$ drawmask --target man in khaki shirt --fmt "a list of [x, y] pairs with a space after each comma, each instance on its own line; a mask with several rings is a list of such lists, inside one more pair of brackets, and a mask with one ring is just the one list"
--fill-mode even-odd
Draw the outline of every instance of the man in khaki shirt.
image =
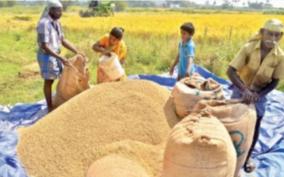
[[249, 151], [246, 164], [245, 164], [244, 168], [246, 172], [250, 172], [254, 170], [254, 165], [250, 159], [251, 153], [257, 141], [260, 127], [260, 123], [265, 111], [265, 104], [266, 100], [265, 96], [274, 89], [276, 88], [280, 79], [284, 79], [284, 53], [278, 44], [283, 34], [284, 27], [281, 21], [276, 19], [272, 19], [267, 21], [256, 36], [243, 46], [236, 56], [229, 65], [229, 68], [227, 73], [234, 86], [234, 90], [232, 98], [242, 98], [246, 104], [254, 103], [257, 111], [257, 120], [253, 143]]

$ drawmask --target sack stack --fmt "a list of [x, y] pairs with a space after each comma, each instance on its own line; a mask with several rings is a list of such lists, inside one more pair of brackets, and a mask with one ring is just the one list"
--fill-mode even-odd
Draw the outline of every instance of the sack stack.
[[[202, 115], [205, 114], [212, 116], [221, 121], [221, 123], [227, 128], [226, 134], [229, 134], [232, 142], [235, 148], [233, 151], [235, 151], [237, 159], [237, 163], [236, 168], [234, 171], [234, 175], [229, 176], [231, 177], [233, 176], [237, 177], [246, 160], [249, 151], [252, 144], [255, 129], [256, 119], [256, 111], [254, 105], [249, 105], [243, 104], [241, 100], [225, 100], [224, 97], [222, 87], [215, 81], [211, 79], [205, 79], [198, 75], [194, 75], [190, 78], [186, 78], [178, 82], [177, 83], [172, 92], [173, 101], [175, 106], [176, 113], [180, 118], [184, 118], [186, 116]], [[211, 158], [212, 154], [209, 154], [205, 157]], [[208, 163], [211, 161], [209, 159]]]

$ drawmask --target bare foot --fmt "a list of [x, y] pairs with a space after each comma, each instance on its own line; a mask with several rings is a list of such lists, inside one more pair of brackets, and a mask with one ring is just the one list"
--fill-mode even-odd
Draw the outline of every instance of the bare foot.
[[50, 113], [55, 109], [53, 107], [48, 107], [48, 113]]
[[245, 163], [244, 167], [244, 171], [248, 173], [250, 173], [254, 171], [256, 167], [252, 160], [250, 159]]

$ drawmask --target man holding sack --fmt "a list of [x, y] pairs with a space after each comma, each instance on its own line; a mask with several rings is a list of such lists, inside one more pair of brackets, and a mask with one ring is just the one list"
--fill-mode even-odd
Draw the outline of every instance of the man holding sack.
[[44, 11], [39, 22], [37, 27], [38, 43], [39, 48], [37, 53], [37, 57], [42, 77], [44, 80], [44, 93], [46, 100], [49, 112], [53, 110], [52, 101], [52, 87], [54, 80], [58, 78], [61, 74], [63, 69], [63, 65], [70, 65], [69, 61], [64, 57], [60, 56], [61, 45], [73, 52], [73, 53], [78, 54], [78, 50], [67, 40], [65, 39], [61, 25], [59, 21], [62, 15], [62, 11], [63, 5], [57, 0], [49, 0], [47, 6]]
[[279, 82], [279, 80], [284, 78], [284, 53], [280, 47], [279, 42], [283, 35], [284, 27], [281, 21], [277, 19], [269, 19], [259, 31], [259, 33], [243, 46], [236, 56], [229, 65], [227, 73], [234, 86], [234, 90], [232, 98], [241, 98], [248, 104], [254, 103], [257, 111], [257, 122], [255, 128], [254, 138], [244, 168], [246, 172], [252, 172], [255, 167], [250, 158], [253, 149], [257, 141], [260, 129], [260, 124], [265, 112], [266, 95], [276, 88]]

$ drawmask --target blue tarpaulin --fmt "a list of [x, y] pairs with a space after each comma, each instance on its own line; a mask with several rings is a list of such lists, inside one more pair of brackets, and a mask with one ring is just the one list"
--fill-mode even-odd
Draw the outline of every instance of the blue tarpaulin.
[[[253, 153], [253, 158], [257, 166], [257, 168], [253, 174], [247, 174], [243, 173], [241, 177], [284, 177], [284, 98], [284, 93], [275, 90], [267, 96], [266, 112], [261, 125], [261, 130], [259, 139]], [[17, 157], [16, 152], [16, 146], [18, 141], [18, 137], [15, 129], [20, 126], [29, 126], [33, 124], [41, 118], [47, 113], [46, 106], [43, 101], [33, 104], [17, 104], [11, 107], [7, 106], [0, 106], [0, 177], [27, 177], [25, 171]], [[174, 78], [166, 74], [162, 75], [136, 75], [129, 77], [132, 79], [141, 79], [150, 80], [170, 89], [174, 86], [176, 81]], [[205, 69], [201, 67], [197, 67], [197, 72], [206, 78], [210, 77], [214, 79], [224, 86], [225, 95], [228, 99], [231, 94], [231, 83], [209, 72]]]

